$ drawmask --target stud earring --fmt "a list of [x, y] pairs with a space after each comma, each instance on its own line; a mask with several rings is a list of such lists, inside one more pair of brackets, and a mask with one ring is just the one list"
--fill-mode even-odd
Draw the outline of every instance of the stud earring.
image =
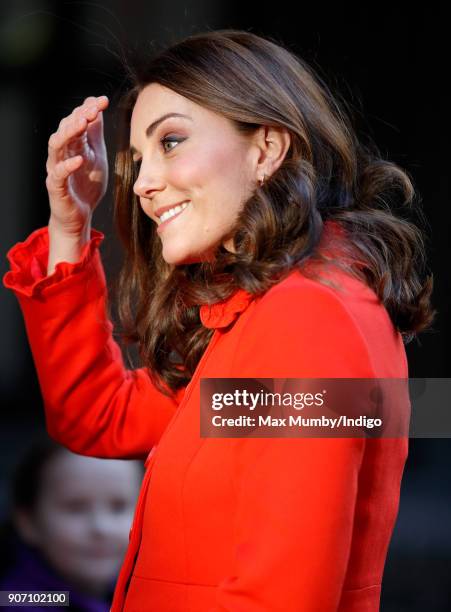
[[266, 174], [263, 174], [263, 178], [260, 178], [259, 181], [260, 186], [264, 186], [263, 185], [266, 179]]

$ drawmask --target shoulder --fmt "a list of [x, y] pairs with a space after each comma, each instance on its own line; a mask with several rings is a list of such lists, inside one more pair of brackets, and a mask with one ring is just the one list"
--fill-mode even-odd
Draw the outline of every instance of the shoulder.
[[324, 282], [306, 277], [297, 270], [292, 272], [283, 280], [272, 287], [262, 296], [255, 303], [251, 324], [266, 323], [275, 323], [282, 326], [305, 327], [307, 322], [318, 325], [317, 332], [335, 329], [338, 324], [359, 334], [358, 319], [365, 315], [365, 305], [376, 302], [377, 299], [362, 282], [338, 271], [323, 277]]
[[369, 351], [366, 340], [359, 326], [354, 305], [363, 295], [368, 296], [362, 284], [337, 273], [331, 279], [333, 286], [308, 278], [298, 271], [294, 271], [252, 303], [242, 334], [242, 353], [259, 360], [263, 367], [263, 359], [270, 365], [274, 373], [267, 376], [351, 376], [372, 377], [373, 373]]

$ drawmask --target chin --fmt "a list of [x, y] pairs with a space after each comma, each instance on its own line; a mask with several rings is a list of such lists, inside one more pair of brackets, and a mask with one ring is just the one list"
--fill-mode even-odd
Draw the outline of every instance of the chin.
[[163, 258], [167, 264], [176, 266], [179, 265], [183, 265], [195, 263], [198, 263], [199, 260], [194, 257], [188, 256], [182, 257], [184, 256], [164, 255], [163, 253]]
[[172, 265], [185, 265], [204, 262], [210, 261], [210, 262], [214, 260], [214, 252], [215, 251], [211, 250], [206, 253], [186, 253], [166, 252], [163, 248], [162, 256], [166, 263]]

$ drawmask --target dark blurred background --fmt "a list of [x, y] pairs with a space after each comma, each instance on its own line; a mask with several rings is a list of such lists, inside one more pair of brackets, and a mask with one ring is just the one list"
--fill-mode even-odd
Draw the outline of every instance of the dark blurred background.
[[[347, 7], [292, 3], [284, 0], [265, 6], [231, 0], [165, 1], [141, 2], [113, 0], [108, 2], [5, 0], [0, 4], [0, 106], [2, 217], [0, 228], [2, 276], [7, 271], [6, 250], [48, 222], [49, 213], [45, 185], [45, 166], [48, 139], [62, 118], [89, 95], [109, 95], [111, 108], [106, 115], [106, 138], [112, 163], [115, 145], [113, 110], [125, 78], [119, 60], [122, 50], [157, 46], [206, 29], [238, 28], [273, 37], [307, 60], [335, 92], [339, 92], [354, 109], [359, 129], [374, 140], [383, 154], [406, 169], [415, 182], [427, 220], [429, 265], [434, 274], [434, 305], [438, 312], [434, 329], [407, 346], [411, 377], [451, 377], [451, 362], [446, 356], [450, 340], [450, 244], [448, 111], [446, 54], [448, 34], [446, 13], [431, 5], [408, 10], [392, 4]], [[451, 610], [451, 532], [450, 439], [412, 439], [402, 487], [399, 515], [386, 564], [381, 607], [382, 612]], [[18, 304], [14, 296], [1, 285], [2, 338], [0, 356], [2, 410], [1, 429], [0, 519], [6, 507], [6, 480], [18, 454], [35, 432], [44, 427], [42, 403]], [[111, 188], [95, 214], [93, 226], [106, 234], [101, 253], [109, 278], [116, 273], [120, 258], [112, 226]]]

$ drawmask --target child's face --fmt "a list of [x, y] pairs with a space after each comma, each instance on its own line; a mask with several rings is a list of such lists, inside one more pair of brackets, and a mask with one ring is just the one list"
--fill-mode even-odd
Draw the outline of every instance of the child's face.
[[40, 494], [32, 517], [28, 517], [25, 529], [20, 529], [22, 537], [39, 549], [57, 573], [82, 590], [95, 593], [102, 593], [116, 577], [128, 543], [128, 537], [142, 474], [137, 462], [99, 459], [76, 455], [63, 450], [54, 457], [44, 469]]

